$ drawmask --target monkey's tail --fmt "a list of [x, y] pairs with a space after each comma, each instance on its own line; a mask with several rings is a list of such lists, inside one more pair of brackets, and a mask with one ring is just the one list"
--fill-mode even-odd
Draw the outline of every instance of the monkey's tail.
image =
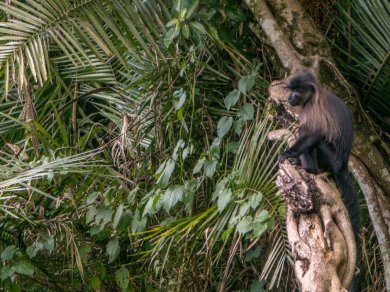
[[335, 178], [338, 185], [340, 189], [342, 194], [342, 198], [350, 217], [352, 228], [354, 233], [357, 247], [360, 241], [359, 235], [360, 231], [360, 215], [359, 208], [358, 197], [348, 170], [347, 166], [344, 166]]
[[[359, 255], [360, 247], [360, 236], [359, 238], [360, 230], [360, 216], [358, 198], [351, 178], [348, 169], [347, 165], [342, 168], [340, 172], [335, 176], [336, 182], [341, 190], [343, 200], [349, 214], [350, 219], [355, 238], [357, 253]], [[358, 280], [355, 274], [349, 288], [349, 292], [356, 292], [360, 291]]]

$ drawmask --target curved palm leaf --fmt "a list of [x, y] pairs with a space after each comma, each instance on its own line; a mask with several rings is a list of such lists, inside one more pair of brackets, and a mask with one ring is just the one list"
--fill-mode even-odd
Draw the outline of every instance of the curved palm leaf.
[[[97, 75], [101, 77], [108, 70], [98, 69], [114, 55], [126, 67], [125, 55], [130, 54], [134, 60], [140, 61], [143, 54], [153, 60], [156, 55], [164, 59], [164, 55], [160, 50], [156, 40], [160, 36], [165, 32], [164, 20], [166, 9], [163, 4], [152, 1], [147, 5], [137, 1], [117, 1], [111, 2], [96, 0], [55, 1], [43, 0], [27, 0], [26, 3], [21, 1], [13, 1], [9, 4], [0, 2], [0, 11], [7, 13], [7, 21], [0, 22], [0, 63], [5, 69], [5, 95], [8, 95], [10, 79], [17, 80], [18, 87], [22, 88], [28, 77], [27, 72], [31, 73], [33, 80], [43, 86], [43, 82], [51, 78], [49, 66], [52, 57], [59, 54], [71, 65], [70, 69], [89, 67], [96, 68], [97, 73], [93, 74], [82, 74], [82, 77], [92, 79]], [[97, 64], [96, 58], [100, 61], [101, 65]]]

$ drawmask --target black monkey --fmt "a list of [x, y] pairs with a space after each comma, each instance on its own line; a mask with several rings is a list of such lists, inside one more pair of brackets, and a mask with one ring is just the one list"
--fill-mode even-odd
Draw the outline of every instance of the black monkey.
[[[352, 116], [348, 108], [340, 98], [324, 89], [318, 81], [313, 73], [309, 71], [305, 71], [294, 76], [290, 81], [287, 87], [292, 91], [287, 100], [291, 106], [297, 107], [300, 123], [297, 142], [281, 155], [280, 160], [290, 157], [299, 158], [303, 168], [310, 173], [316, 174], [321, 170], [329, 170], [341, 191], [343, 200], [349, 213], [350, 218], [357, 246], [359, 245], [359, 229], [360, 229], [358, 200], [348, 169], [348, 158], [351, 151], [354, 135]], [[350, 291], [358, 291], [356, 279], [354, 279]]]

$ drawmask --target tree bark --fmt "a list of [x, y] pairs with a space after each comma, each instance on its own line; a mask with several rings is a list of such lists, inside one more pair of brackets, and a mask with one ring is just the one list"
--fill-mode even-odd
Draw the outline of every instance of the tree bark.
[[302, 169], [298, 169], [286, 161], [281, 163], [277, 183], [289, 205], [287, 218], [288, 236], [295, 260], [294, 267], [301, 291], [343, 291], [351, 282], [354, 272], [356, 261], [356, 249], [353, 231], [348, 217], [348, 213], [342, 202], [336, 189], [318, 176], [309, 175]]
[[[245, 0], [251, 10], [263, 32], [267, 35], [278, 56], [283, 67], [290, 74], [300, 70], [306, 67], [315, 69], [322, 84], [348, 102], [354, 113], [356, 137], [353, 148], [353, 152], [356, 157], [351, 159], [350, 168], [360, 186], [365, 197], [381, 251], [387, 290], [390, 290], [390, 266], [389, 259], [390, 217], [390, 169], [381, 154], [372, 141], [375, 141], [376, 133], [365, 117], [354, 90], [342, 76], [331, 56], [331, 50], [324, 36], [301, 6], [298, 1], [288, 0]], [[312, 219], [313, 226], [317, 226], [317, 219]], [[289, 213], [291, 216], [291, 205]]]

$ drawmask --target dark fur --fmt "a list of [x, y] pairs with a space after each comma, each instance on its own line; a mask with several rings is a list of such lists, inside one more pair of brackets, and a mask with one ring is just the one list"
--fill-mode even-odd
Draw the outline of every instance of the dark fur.
[[[348, 169], [348, 158], [351, 151], [354, 136], [352, 116], [349, 110], [340, 98], [325, 90], [310, 71], [305, 71], [294, 76], [288, 84], [288, 88], [292, 91], [289, 97], [289, 104], [295, 107], [298, 107], [299, 113], [300, 126], [297, 141], [282, 155], [282, 159], [286, 157], [299, 157], [302, 165], [305, 170], [311, 173], [317, 173], [323, 170], [329, 170], [332, 174], [338, 186], [341, 190], [343, 200], [349, 213], [350, 218], [357, 245], [359, 245], [359, 233], [360, 229], [358, 200]], [[351, 285], [350, 291], [357, 291], [356, 282], [356, 278]]]

